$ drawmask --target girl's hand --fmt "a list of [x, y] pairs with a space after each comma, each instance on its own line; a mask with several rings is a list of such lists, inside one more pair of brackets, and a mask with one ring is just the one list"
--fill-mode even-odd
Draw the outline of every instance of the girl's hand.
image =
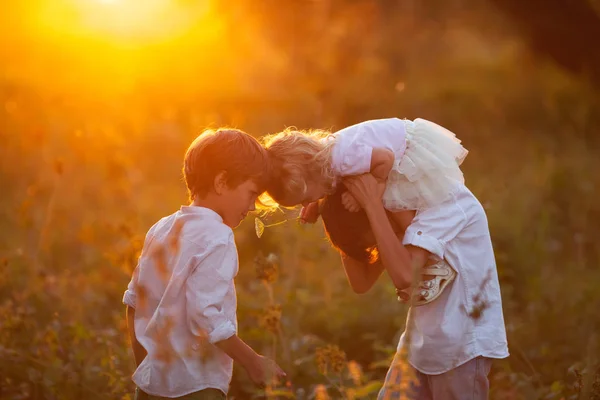
[[349, 191], [345, 191], [347, 192], [342, 193], [342, 198], [341, 196], [342, 203], [346, 210], [350, 211], [351, 212], [356, 212], [360, 211], [361, 207], [361, 206], [358, 202], [352, 195]]
[[317, 221], [320, 214], [319, 209], [319, 202], [318, 201], [308, 204], [307, 206], [302, 208], [300, 214], [299, 218], [301, 223], [309, 223], [313, 224]]

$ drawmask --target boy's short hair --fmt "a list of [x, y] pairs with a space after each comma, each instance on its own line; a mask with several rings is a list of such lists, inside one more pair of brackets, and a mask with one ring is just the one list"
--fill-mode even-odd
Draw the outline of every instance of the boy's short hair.
[[234, 188], [248, 180], [256, 181], [260, 191], [264, 191], [270, 175], [269, 159], [266, 151], [255, 138], [240, 130], [228, 128], [221, 128], [216, 130], [208, 129], [201, 133], [191, 144], [187, 150], [184, 158], [183, 173], [191, 202], [198, 196], [203, 197], [212, 190], [215, 177], [222, 171], [227, 172], [227, 183], [229, 187]]

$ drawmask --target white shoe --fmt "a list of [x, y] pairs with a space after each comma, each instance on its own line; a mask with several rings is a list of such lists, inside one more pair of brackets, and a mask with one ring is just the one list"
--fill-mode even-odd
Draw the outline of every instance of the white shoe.
[[[443, 291], [456, 277], [456, 271], [444, 260], [437, 261], [437, 263], [424, 267], [422, 271], [422, 275], [426, 275], [433, 276], [433, 278], [426, 280], [422, 280], [415, 289], [414, 295], [413, 306], [419, 306], [427, 304], [438, 298]], [[396, 293], [398, 296], [398, 301], [405, 303], [409, 303], [410, 299], [410, 294], [411, 288], [400, 290], [396, 288]]]

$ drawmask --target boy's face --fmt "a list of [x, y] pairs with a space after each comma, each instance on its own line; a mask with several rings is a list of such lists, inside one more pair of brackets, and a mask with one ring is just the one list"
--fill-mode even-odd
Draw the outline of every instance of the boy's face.
[[234, 188], [225, 187], [220, 196], [220, 212], [225, 224], [232, 228], [237, 227], [250, 211], [254, 211], [257, 198], [260, 194], [260, 193], [257, 183], [252, 180], [246, 180]]

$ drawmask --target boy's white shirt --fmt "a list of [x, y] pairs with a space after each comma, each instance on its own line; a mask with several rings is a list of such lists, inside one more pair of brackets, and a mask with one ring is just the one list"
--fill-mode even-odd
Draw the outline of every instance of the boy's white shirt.
[[213, 344], [237, 334], [236, 297], [234, 279], [238, 271], [238, 259], [233, 232], [213, 210], [200, 207], [184, 206], [177, 212], [160, 220], [148, 232], [140, 258], [124, 296], [123, 303], [135, 308], [135, 331], [138, 341], [149, 353], [133, 374], [133, 380], [138, 387], [148, 394], [166, 397], [177, 397], [208, 388], [215, 388], [227, 393], [232, 375], [233, 359]]
[[[509, 356], [501, 299], [501, 295], [494, 255], [486, 214], [480, 203], [464, 185], [458, 185], [453, 197], [436, 207], [419, 212], [405, 232], [403, 244], [424, 248], [437, 257], [445, 259], [457, 272], [456, 278], [435, 301], [425, 305], [410, 308], [406, 327], [413, 326], [410, 335], [409, 361], [413, 367], [425, 374], [434, 375], [444, 373], [476, 357], [503, 358]], [[399, 350], [405, 344], [406, 336], [404, 331], [398, 346]], [[476, 315], [481, 304], [485, 304], [480, 315]]]

